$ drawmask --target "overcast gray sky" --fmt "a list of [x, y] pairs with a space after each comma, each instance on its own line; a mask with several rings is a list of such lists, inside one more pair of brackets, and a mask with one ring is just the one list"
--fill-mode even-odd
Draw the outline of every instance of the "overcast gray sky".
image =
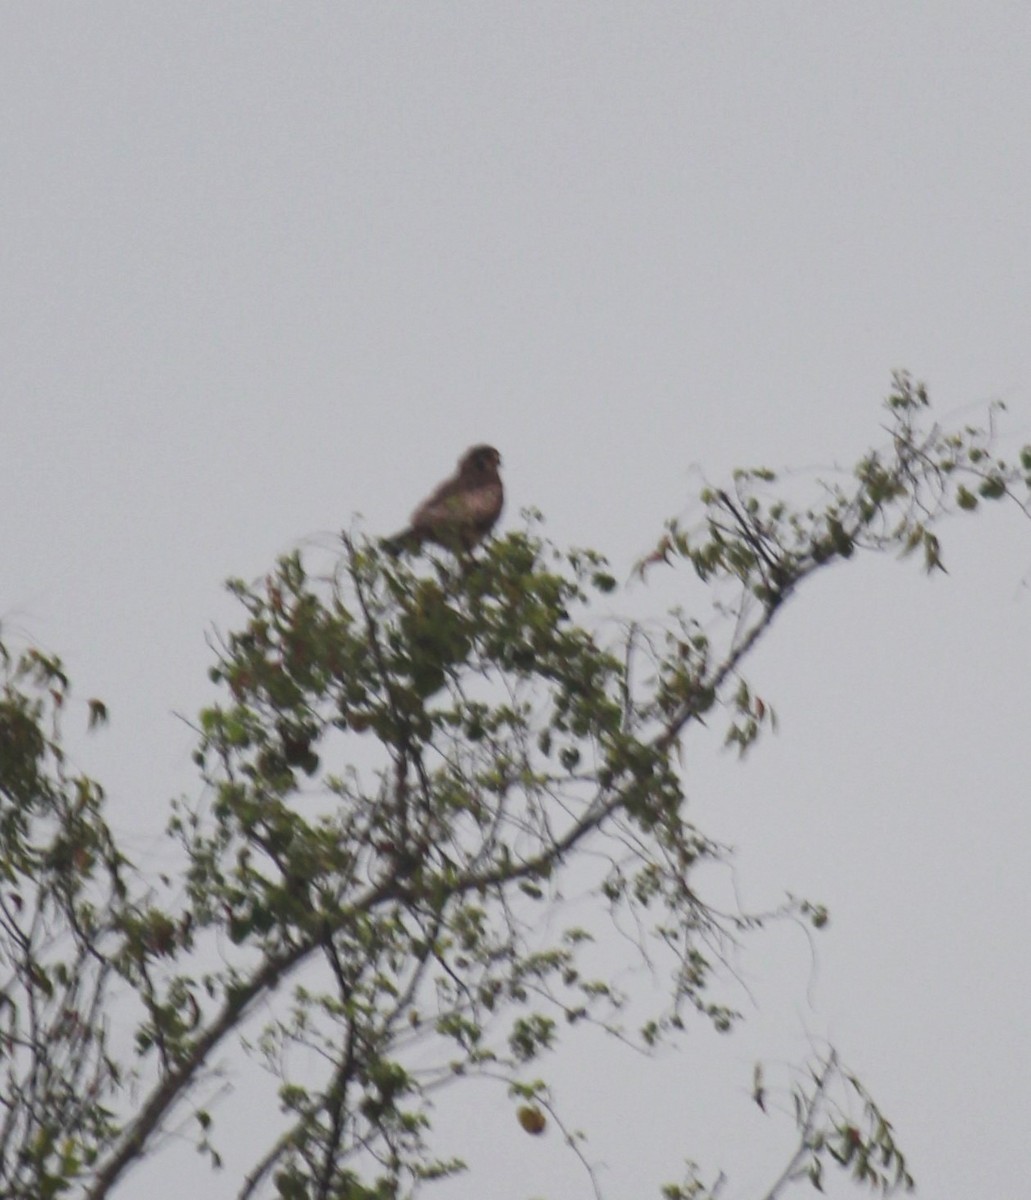
[[[543, 508], [555, 540], [597, 546], [624, 572], [671, 515], [688, 511], [701, 468], [714, 479], [735, 465], [833, 467], [876, 441], [892, 368], [909, 367], [962, 420], [993, 396], [1008, 402], [1014, 439], [1031, 437], [1031, 9], [1025, 3], [227, 4], [6, 4], [0, 12], [0, 281], [4, 449], [0, 608], [4, 628], [62, 653], [81, 692], [110, 702], [112, 728], [80, 751], [111, 792], [115, 822], [145, 861], [171, 795], [195, 790], [188, 731], [172, 712], [194, 713], [207, 696], [205, 629], [234, 619], [221, 579], [261, 574], [278, 552], [362, 518], [374, 531], [391, 531], [471, 441], [491, 440], [504, 454], [510, 523], [527, 503]], [[589, 1132], [613, 1197], [644, 1196], [687, 1155], [731, 1174], [726, 1200], [755, 1196], [774, 1176], [790, 1138], [747, 1104], [753, 1056], [795, 1061], [811, 1038], [832, 1037], [888, 1111], [928, 1198], [1024, 1195], [1031, 1116], [1029, 833], [1028, 526], [1010, 517], [958, 528], [948, 576], [925, 581], [914, 564], [868, 563], [827, 574], [784, 615], [751, 670], [754, 683], [779, 711], [782, 731], [742, 766], [698, 740], [687, 767], [700, 822], [738, 847], [736, 884], [747, 903], [774, 903], [786, 889], [827, 902], [834, 918], [814, 960], [801, 934], [777, 933], [739, 964], [759, 1002], [750, 1028], [728, 1043], [697, 1032], [677, 1060], [570, 1058], [559, 1097]], [[440, 1191], [449, 1200], [590, 1194], [556, 1137], [529, 1142], [500, 1094], [483, 1092], [475, 1144], [457, 1144], [481, 1173]], [[193, 1162], [146, 1176], [157, 1200], [181, 1196]], [[197, 1194], [227, 1195], [220, 1178], [199, 1174]], [[655, 609], [677, 592], [669, 579], [655, 581]]]

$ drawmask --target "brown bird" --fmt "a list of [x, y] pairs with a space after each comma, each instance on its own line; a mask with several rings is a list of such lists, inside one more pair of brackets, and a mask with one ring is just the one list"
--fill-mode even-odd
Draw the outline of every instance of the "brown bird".
[[500, 452], [488, 445], [476, 445], [468, 450], [459, 461], [455, 474], [440, 484], [432, 494], [420, 504], [412, 514], [410, 527], [381, 543], [383, 548], [396, 557], [402, 550], [415, 551], [425, 541], [434, 542], [456, 552], [468, 552], [484, 538], [499, 518], [504, 502], [503, 486], [498, 469], [501, 463]]

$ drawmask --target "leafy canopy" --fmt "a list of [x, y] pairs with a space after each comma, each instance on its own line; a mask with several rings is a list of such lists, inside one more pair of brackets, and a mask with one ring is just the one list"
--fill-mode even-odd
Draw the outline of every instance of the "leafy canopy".
[[[717, 913], [697, 891], [697, 864], [726, 856], [692, 821], [678, 764], [685, 739], [720, 733], [744, 754], [774, 717], [741, 674], [749, 655], [809, 577], [862, 551], [919, 553], [928, 572], [941, 568], [940, 519], [1005, 497], [1023, 505], [1031, 477], [1029, 450], [1011, 464], [996, 453], [992, 426], [946, 431], [931, 422], [925, 391], [901, 375], [888, 402], [890, 445], [861, 459], [849, 480], [820, 485], [817, 502], [793, 507], [769, 470], [739, 471], [728, 488], [706, 487], [697, 523], [672, 522], [637, 569], [644, 581], [663, 565], [689, 570], [711, 592], [712, 613], [672, 612], [646, 625], [599, 616], [618, 602], [619, 585], [600, 554], [552, 546], [534, 519], [470, 555], [393, 559], [372, 541], [345, 533], [327, 570], [315, 572], [299, 552], [285, 556], [259, 584], [231, 584], [245, 614], [240, 628], [219, 640], [212, 675], [223, 698], [200, 714], [196, 762], [205, 786], [198, 800], [175, 803], [169, 830], [182, 849], [182, 875], [165, 886], [134, 870], [105, 823], [101, 786], [69, 770], [60, 743], [69, 685], [59, 662], [32, 650], [0, 658], [0, 1192], [11, 1197], [114, 1196], [132, 1163], [150, 1153], [172, 1117], [193, 1112], [199, 1147], [220, 1163], [210, 1109], [217, 1055], [241, 1043], [279, 1080], [280, 1133], [234, 1185], [237, 1196], [386, 1200], [463, 1169], [434, 1142], [430, 1096], [475, 1074], [502, 1082], [528, 1135], [563, 1121], [546, 1079], [548, 1055], [578, 1027], [592, 1027], [651, 1048], [697, 1016], [728, 1032], [740, 1017], [717, 996], [723, 947], [779, 916], [826, 924], [821, 905], [790, 899], [777, 913]], [[912, 1183], [891, 1127], [857, 1078], [829, 1051], [793, 1087], [798, 1144], [767, 1200], [804, 1177], [819, 1187], [828, 1161], [883, 1191]], [[637, 931], [638, 950], [669, 969], [666, 993], [627, 997], [590, 966], [606, 922]], [[715, 1196], [693, 1167], [663, 1193], [670, 1199]], [[573, 923], [563, 899], [588, 892], [595, 899], [588, 920]], [[111, 1038], [111, 1012], [134, 1030], [131, 1045]], [[585, 1144], [565, 1131], [599, 1194]], [[752, 1096], [764, 1110], [769, 1088], [757, 1067]], [[90, 724], [104, 721], [103, 705], [90, 701]], [[627, 1026], [628, 1000], [647, 1016]]]

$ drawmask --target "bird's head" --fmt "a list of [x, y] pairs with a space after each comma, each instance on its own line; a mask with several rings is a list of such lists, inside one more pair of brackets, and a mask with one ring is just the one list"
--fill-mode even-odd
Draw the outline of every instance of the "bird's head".
[[494, 447], [484, 444], [471, 447], [463, 456], [459, 463], [459, 473], [464, 478], [496, 478], [502, 460], [499, 452]]

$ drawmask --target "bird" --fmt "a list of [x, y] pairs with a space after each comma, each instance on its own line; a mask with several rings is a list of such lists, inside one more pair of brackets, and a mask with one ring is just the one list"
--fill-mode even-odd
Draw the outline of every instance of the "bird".
[[504, 501], [503, 486], [498, 469], [501, 464], [501, 454], [491, 445], [479, 444], [468, 449], [459, 460], [455, 473], [443, 482], [413, 511], [408, 528], [381, 542], [382, 548], [395, 557], [404, 550], [415, 551], [426, 541], [433, 542], [457, 553], [468, 553], [490, 532], [500, 516]]

